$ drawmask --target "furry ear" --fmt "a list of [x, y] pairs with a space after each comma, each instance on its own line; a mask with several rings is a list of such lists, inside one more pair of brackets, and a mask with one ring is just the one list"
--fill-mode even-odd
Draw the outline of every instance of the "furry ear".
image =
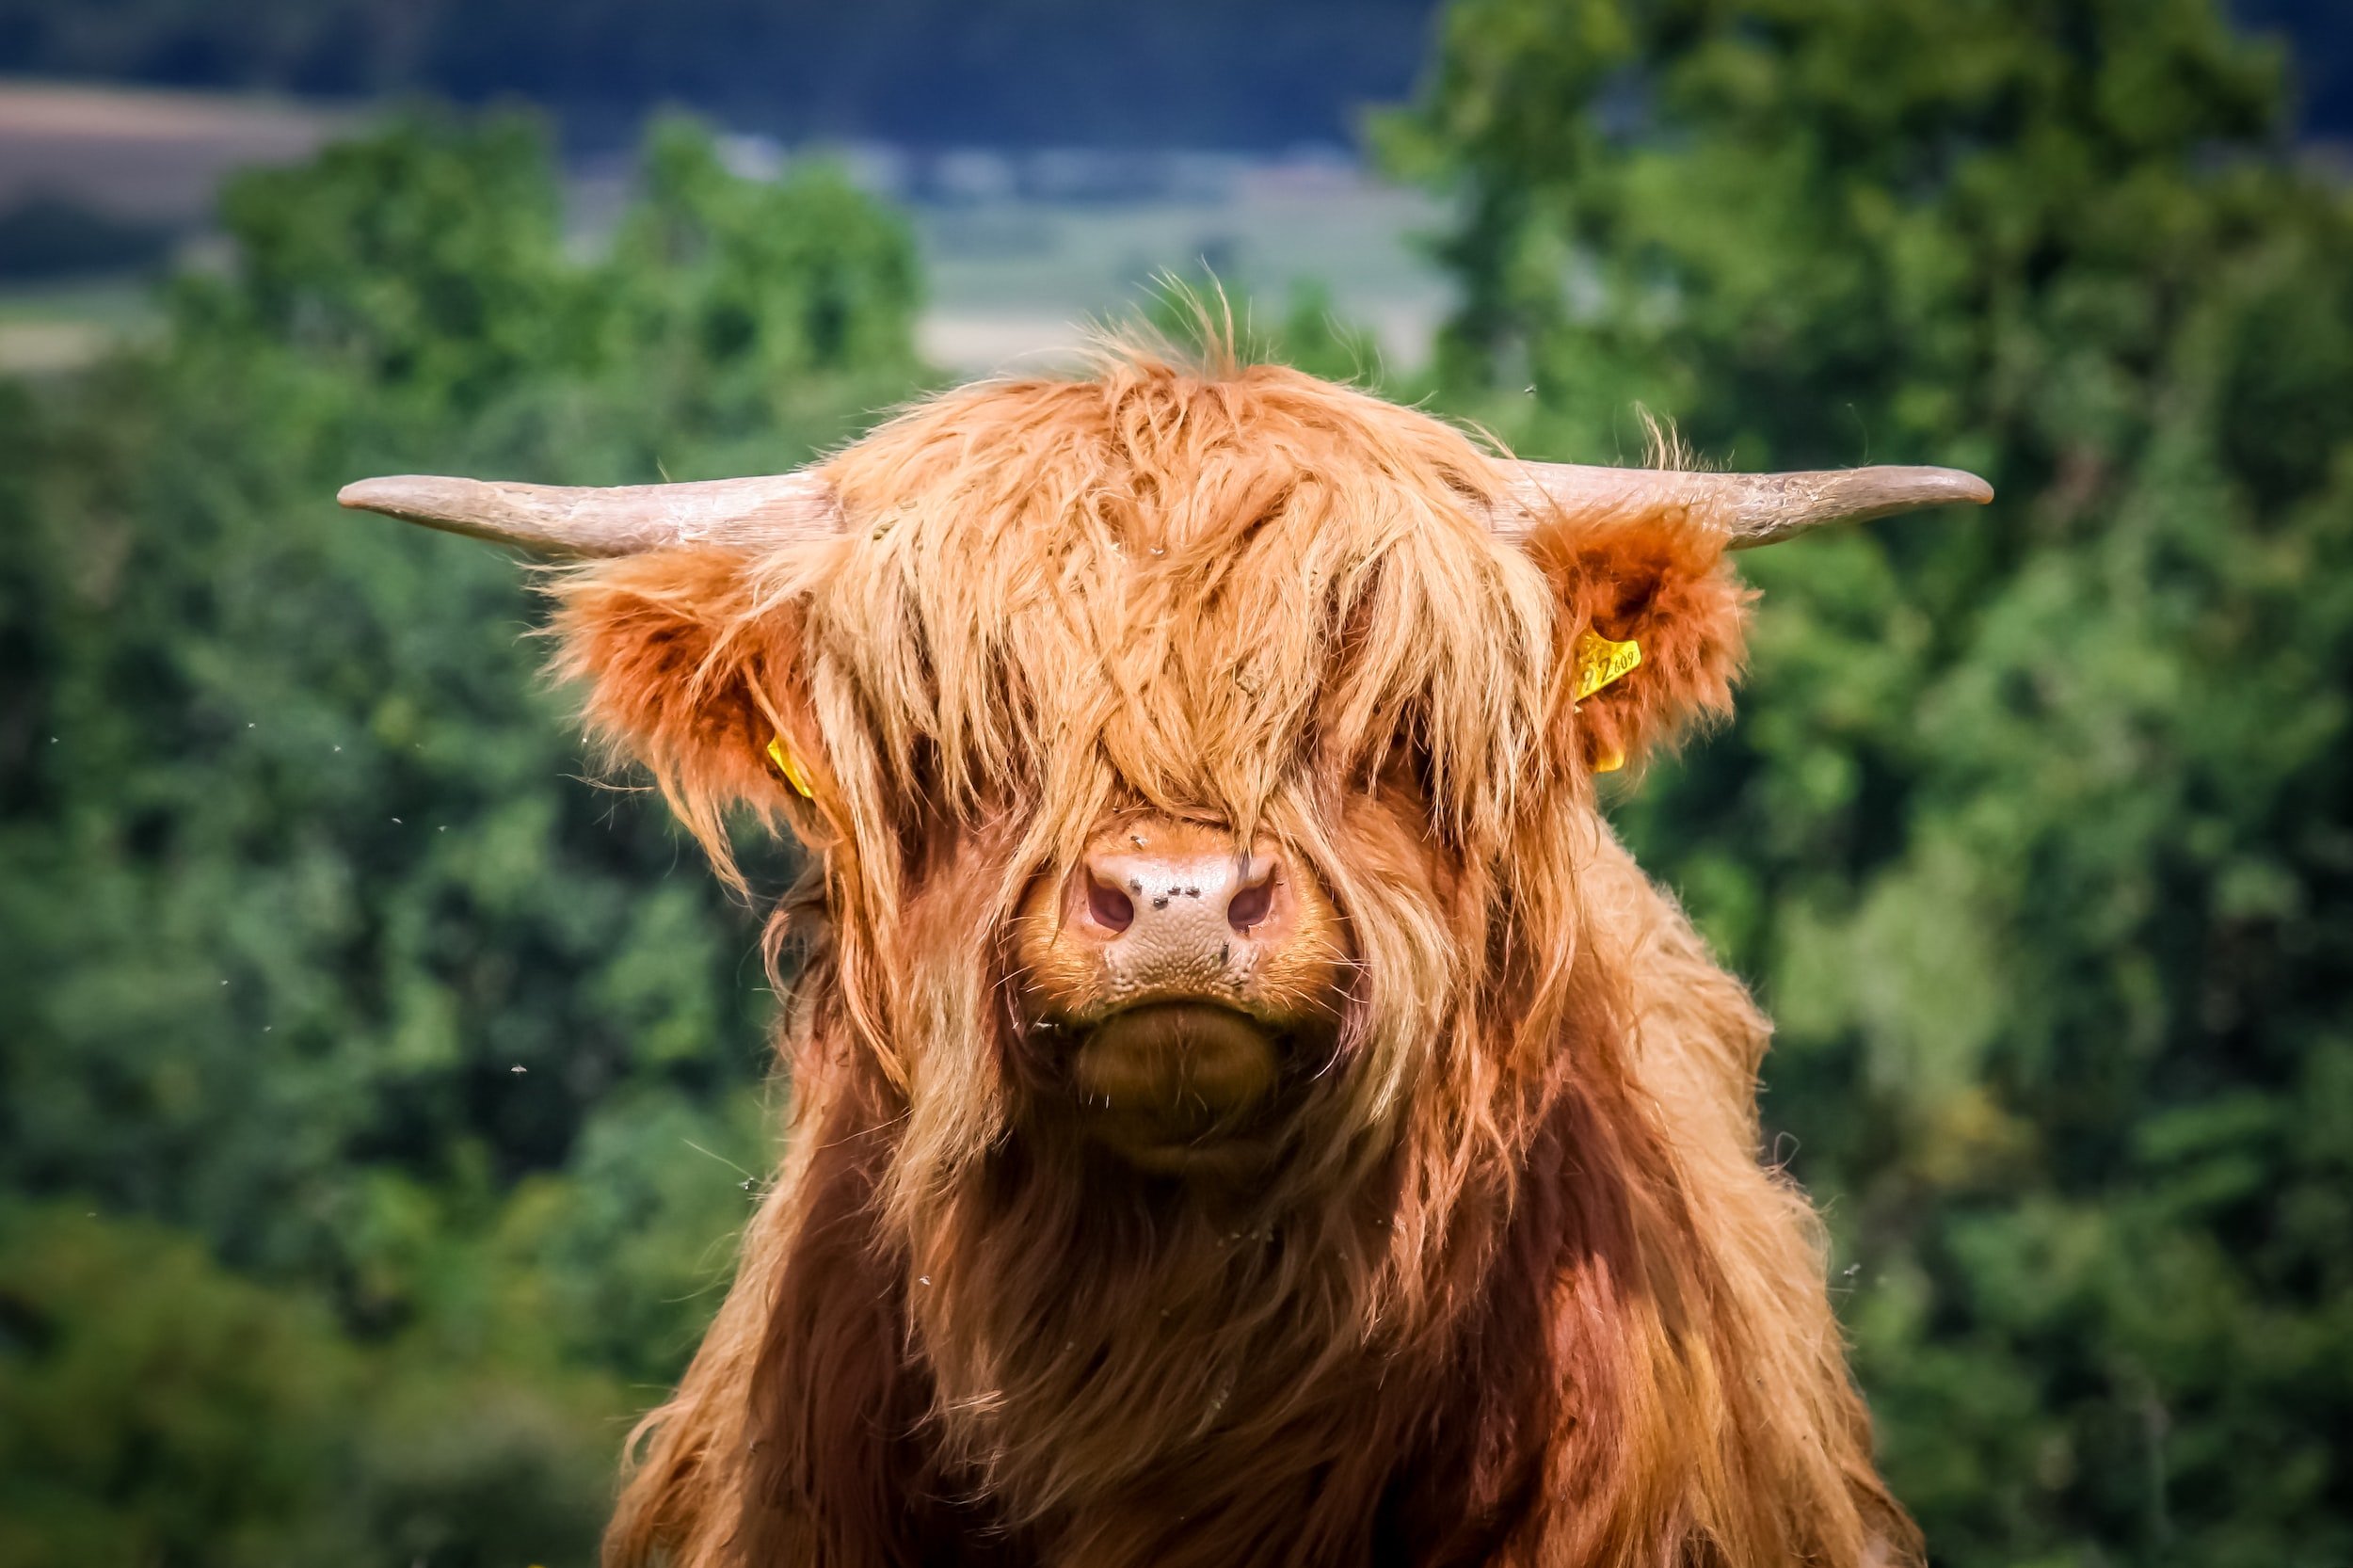
[[[1556, 587], [1561, 605], [1559, 645], [1566, 698], [1574, 701], [1577, 745], [1587, 768], [1609, 772], [1666, 745], [1694, 720], [1723, 717], [1731, 711], [1731, 687], [1743, 659], [1751, 591], [1741, 584], [1725, 561], [1726, 536], [1677, 509], [1668, 513], [1583, 521], [1563, 519], [1538, 530], [1527, 540], [1529, 552]], [[1632, 657], [1597, 646], [1594, 639], [1639, 646], [1640, 663], [1593, 690], [1592, 681]]]
[[822, 816], [813, 806], [825, 774], [801, 673], [801, 622], [794, 606], [758, 603], [745, 555], [724, 548], [667, 549], [602, 561], [559, 574], [549, 590], [559, 605], [550, 627], [560, 647], [552, 665], [559, 676], [586, 683], [585, 714], [593, 732], [609, 746], [646, 763], [671, 807], [726, 875], [734, 878], [723, 815], [730, 804], [748, 804], [772, 817], [780, 815], [807, 840], [821, 838]]

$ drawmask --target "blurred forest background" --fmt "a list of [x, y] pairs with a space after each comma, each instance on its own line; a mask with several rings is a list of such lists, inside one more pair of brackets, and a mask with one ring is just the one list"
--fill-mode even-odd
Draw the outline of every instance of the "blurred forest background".
[[[748, 1191], [775, 1157], [756, 912], [729, 904], [649, 798], [591, 786], [564, 696], [540, 682], [526, 574], [474, 544], [343, 517], [329, 498], [351, 476], [419, 469], [596, 484], [784, 469], [950, 374], [918, 351], [928, 273], [915, 218], [822, 159], [752, 168], [701, 121], [656, 119], [592, 245], [568, 216], [568, 164], [673, 98], [740, 132], [1257, 144], [1348, 136], [1362, 100], [1367, 155], [1421, 193], [1449, 306], [1426, 356], [1400, 363], [1309, 279], [1253, 312], [1263, 350], [1481, 422], [1529, 456], [1607, 461], [1639, 449], [1639, 405], [1739, 468], [1945, 461], [1987, 473], [2002, 499], [1985, 515], [1908, 519], [1743, 559], [1766, 597], [1739, 721], [1623, 794], [1621, 824], [1779, 1017], [1766, 1101], [1774, 1146], [1830, 1210], [1836, 1282], [1892, 1480], [1953, 1568], [2342, 1568], [2353, 1559], [2353, 216], [2341, 152], [2343, 12], [2195, 0], [1508, 0], [1343, 8], [877, 7], [945, 40], [924, 77], [867, 32], [838, 46], [856, 67], [760, 82], [740, 69], [775, 8], [703, 0], [664, 41], [612, 19], [653, 8], [0, 2], [0, 68], [320, 93], [538, 94], [560, 117], [418, 105], [224, 190], [213, 246], [154, 286], [144, 328], [95, 360], [0, 384], [0, 1567], [586, 1564], [625, 1429], [679, 1370], [722, 1291]], [[1091, 50], [1038, 61], [1019, 41], [1047, 24], [1082, 29]], [[2301, 22], [2301, 56], [2249, 26]]]

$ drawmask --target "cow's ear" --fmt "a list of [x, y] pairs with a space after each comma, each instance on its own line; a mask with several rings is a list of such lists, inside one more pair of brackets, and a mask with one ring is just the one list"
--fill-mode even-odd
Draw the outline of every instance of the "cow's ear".
[[1555, 586], [1562, 609], [1559, 624], [1563, 699], [1574, 707], [1574, 728], [1582, 760], [1592, 772], [1615, 771], [1669, 744], [1694, 722], [1729, 714], [1732, 684], [1742, 663], [1751, 592], [1734, 575], [1725, 558], [1726, 536], [1677, 507], [1652, 514], [1580, 521], [1564, 518], [1532, 531], [1526, 547]]
[[731, 872], [724, 819], [728, 807], [744, 804], [786, 820], [805, 837], [814, 837], [820, 821], [812, 807], [824, 768], [802, 674], [801, 621], [794, 606], [758, 603], [746, 555], [731, 549], [665, 549], [568, 569], [552, 581], [557, 674], [585, 685], [584, 713], [597, 739], [647, 765], [671, 806], [725, 872]]

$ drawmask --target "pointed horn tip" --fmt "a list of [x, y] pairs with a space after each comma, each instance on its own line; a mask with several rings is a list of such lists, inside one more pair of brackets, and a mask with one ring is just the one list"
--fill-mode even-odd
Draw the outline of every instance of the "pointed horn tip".
[[337, 492], [337, 503], [344, 508], [409, 517], [431, 509], [434, 502], [446, 499], [452, 482], [446, 479], [415, 475], [370, 477], [344, 486]]
[[337, 492], [337, 503], [344, 508], [378, 514], [423, 527], [518, 548], [536, 554], [561, 555], [614, 553], [590, 542], [570, 537], [528, 515], [517, 516], [506, 486], [449, 476], [413, 475], [378, 476], [347, 484]]
[[1827, 504], [1821, 510], [1833, 519], [1842, 501], [1870, 508], [1870, 514], [1888, 515], [1892, 512], [1961, 504], [1987, 504], [1994, 499], [1993, 488], [1984, 479], [1966, 471], [1939, 467], [1867, 467], [1791, 477], [1817, 482]]
[[1995, 498], [1994, 489], [1987, 480], [1970, 472], [1951, 469], [1930, 468], [1920, 472], [1939, 501], [1955, 504], [1990, 504]]

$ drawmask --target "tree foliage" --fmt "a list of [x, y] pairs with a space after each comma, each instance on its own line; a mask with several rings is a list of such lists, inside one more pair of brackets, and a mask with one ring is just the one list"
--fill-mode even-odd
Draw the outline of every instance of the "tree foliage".
[[2353, 1280], [2341, 1241], [2353, 1219], [2353, 205], [2286, 156], [2277, 57], [2233, 35], [2209, 0], [1463, 0], [1424, 104], [1386, 130], [1392, 153], [1462, 203], [1441, 248], [1465, 294], [1441, 356], [1442, 399], [1540, 456], [1639, 460], [1638, 405], [1665, 415], [1698, 452], [1745, 469], [1940, 460], [1986, 472], [2002, 495], [1990, 514], [1905, 520], [1746, 558], [1767, 596], [1740, 719], [1624, 805], [1636, 846], [1764, 992], [1780, 1023], [1767, 1101], [1797, 1171], [1832, 1206], [1852, 1326], [1893, 1480], [1947, 1563], [2334, 1563], [2353, 1555], [2345, 1418], [2353, 1404]]
[[585, 1561], [625, 1418], [678, 1371], [725, 1279], [746, 1174], [770, 1160], [763, 1083], [765, 1000], [749, 915], [727, 904], [655, 808], [584, 785], [580, 739], [539, 680], [525, 574], [480, 546], [339, 514], [332, 492], [353, 476], [424, 469], [608, 483], [790, 467], [913, 389], [914, 259], [903, 227], [829, 174], [760, 186], [725, 175], [700, 132], [670, 123], [648, 145], [643, 191], [607, 258], [569, 257], [547, 151], [527, 123], [413, 121], [328, 152], [312, 168], [244, 178], [224, 201], [232, 264], [177, 284], [163, 342], [74, 385], [12, 392], [0, 422], [0, 987], [13, 1001], [0, 1042], [0, 1188], [47, 1203], [11, 1210], [0, 1299], [0, 1450], [13, 1455], [0, 1562]]

